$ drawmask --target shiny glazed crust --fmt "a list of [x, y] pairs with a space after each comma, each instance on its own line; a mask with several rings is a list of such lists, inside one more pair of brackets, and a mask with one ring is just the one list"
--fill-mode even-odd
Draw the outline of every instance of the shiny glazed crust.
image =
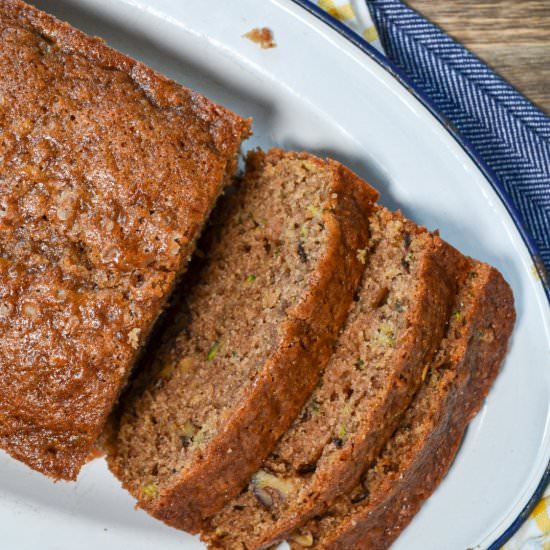
[[207, 214], [235, 167], [240, 141], [249, 134], [249, 122], [106, 46], [99, 38], [93, 38], [18, 0], [0, 0], [0, 25], [3, 39], [0, 86], [3, 126], [0, 237], [0, 280], [2, 344], [0, 348], [0, 447], [29, 466], [54, 478], [74, 480], [90, 451], [177, 276], [184, 269]]

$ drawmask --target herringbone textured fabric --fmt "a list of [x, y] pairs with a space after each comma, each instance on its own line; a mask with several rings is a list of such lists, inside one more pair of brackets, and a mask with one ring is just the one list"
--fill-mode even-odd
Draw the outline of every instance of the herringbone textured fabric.
[[431, 100], [436, 110], [449, 120], [472, 145], [479, 156], [496, 175], [524, 221], [524, 225], [534, 238], [545, 266], [550, 272], [550, 119], [472, 54], [438, 28], [398, 0], [366, 0], [377, 26], [382, 44], [389, 59], [403, 71], [419, 90]]

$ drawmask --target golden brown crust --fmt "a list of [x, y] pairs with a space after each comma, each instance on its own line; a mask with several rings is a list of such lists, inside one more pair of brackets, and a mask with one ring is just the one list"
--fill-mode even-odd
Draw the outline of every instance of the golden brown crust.
[[210, 129], [214, 142], [220, 153], [228, 152], [233, 156], [234, 143], [250, 136], [250, 120], [245, 120], [223, 107], [212, 102], [201, 94], [184, 87], [142, 63], [131, 58], [109, 47], [101, 38], [89, 36], [68, 24], [19, 0], [0, 0], [0, 11], [2, 18], [11, 20], [11, 24], [18, 24], [30, 27], [37, 33], [51, 41], [62, 49], [65, 53], [84, 57], [91, 63], [105, 69], [114, 70], [127, 74], [134, 83], [139, 87], [154, 106], [160, 109], [191, 109], [195, 115], [213, 126]]
[[[327, 550], [346, 550], [350, 548], [368, 550], [388, 548], [415, 515], [443, 478], [455, 457], [467, 425], [479, 410], [498, 372], [507, 349], [508, 342], [515, 320], [515, 315], [511, 290], [500, 274], [488, 266], [483, 266], [477, 284], [484, 287], [482, 297], [475, 303], [473, 312], [468, 312], [475, 320], [458, 349], [454, 350], [454, 355], [459, 358], [459, 365], [452, 371], [444, 372], [446, 387], [442, 402], [437, 405], [438, 413], [429, 417], [430, 429], [428, 436], [409, 449], [410, 457], [405, 468], [399, 471], [398, 479], [388, 478], [385, 484], [378, 488], [375, 502], [362, 510], [351, 514], [328, 536], [316, 541], [315, 547]], [[302, 547], [293, 543], [294, 550]]]
[[[204, 517], [217, 511], [245, 485], [249, 477], [262, 463], [280, 436], [288, 427], [313, 389], [322, 368], [330, 356], [333, 344], [344, 320], [364, 267], [356, 256], [356, 251], [365, 247], [368, 241], [368, 214], [379, 195], [360, 178], [335, 161], [328, 161], [333, 172], [332, 195], [332, 211], [323, 218], [327, 231], [331, 236], [315, 277], [309, 284], [309, 295], [290, 310], [283, 331], [283, 343], [267, 363], [215, 442], [202, 457], [201, 461], [185, 471], [151, 506], [146, 503], [139, 503], [152, 515], [173, 526], [195, 532], [199, 530]], [[321, 165], [325, 162], [307, 153], [289, 153], [279, 150], [272, 150], [266, 155], [258, 151], [250, 155], [249, 164], [255, 167], [267, 162], [276, 163], [278, 158], [303, 159]]]
[[0, 28], [3, 43], [0, 55], [0, 108], [2, 175], [0, 182], [0, 322], [2, 333], [0, 352], [0, 446], [16, 458], [53, 478], [74, 479], [102, 428], [142, 344], [161, 309], [177, 275], [184, 268], [204, 220], [228, 176], [232, 175], [239, 143], [250, 131], [248, 122], [171, 81], [66, 24], [17, 0], [0, 0]]

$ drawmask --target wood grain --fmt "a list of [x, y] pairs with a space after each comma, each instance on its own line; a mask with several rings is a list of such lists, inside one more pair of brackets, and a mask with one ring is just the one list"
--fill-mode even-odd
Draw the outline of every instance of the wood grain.
[[410, 6], [441, 27], [448, 33], [467, 47], [545, 112], [550, 115], [550, 0], [406, 0]]

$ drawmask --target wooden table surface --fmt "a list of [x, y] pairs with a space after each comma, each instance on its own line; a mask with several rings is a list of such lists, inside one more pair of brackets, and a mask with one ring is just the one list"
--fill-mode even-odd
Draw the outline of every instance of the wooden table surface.
[[550, 116], [550, 0], [406, 0], [409, 5], [440, 26], [448, 33], [467, 47]]

